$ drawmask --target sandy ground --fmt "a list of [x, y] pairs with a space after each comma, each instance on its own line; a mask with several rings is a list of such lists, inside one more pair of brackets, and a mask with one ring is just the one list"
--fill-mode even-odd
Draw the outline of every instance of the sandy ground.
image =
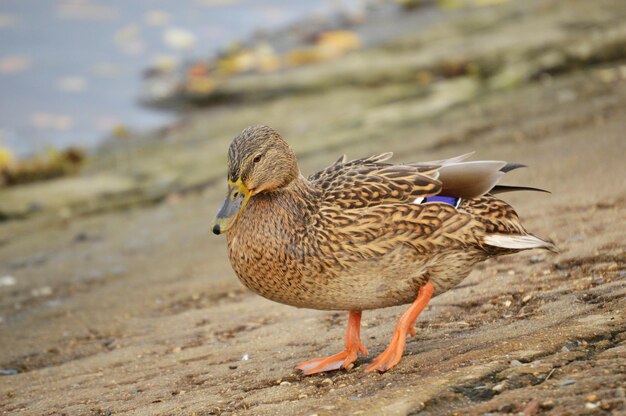
[[[0, 287], [0, 368], [9, 375], [0, 376], [0, 411], [4, 414], [55, 415], [211, 415], [316, 415], [570, 414], [624, 414], [626, 397], [626, 225], [626, 81], [592, 69], [484, 96], [423, 122], [399, 125], [387, 135], [376, 134], [305, 155], [300, 159], [305, 173], [324, 167], [345, 151], [352, 158], [383, 150], [396, 151], [395, 160], [430, 160], [477, 150], [480, 157], [522, 162], [531, 167], [512, 173], [507, 182], [548, 188], [553, 194], [519, 193], [506, 197], [517, 209], [529, 231], [555, 240], [562, 253], [528, 252], [491, 260], [478, 267], [460, 286], [434, 299], [417, 322], [417, 336], [408, 340], [405, 356], [398, 366], [384, 374], [366, 374], [362, 367], [385, 348], [403, 307], [367, 312], [363, 316], [363, 339], [370, 352], [353, 370], [300, 378], [291, 368], [300, 361], [337, 352], [342, 348], [346, 317], [343, 313], [304, 310], [273, 303], [244, 290], [227, 262], [224, 239], [209, 234], [209, 223], [225, 188], [221, 182], [186, 194], [173, 194], [160, 204], [63, 219], [35, 218], [0, 225], [0, 276], [14, 276], [16, 285]], [[307, 100], [292, 108], [315, 121]], [[286, 138], [299, 146], [297, 131]], [[225, 154], [225, 142], [213, 150]]]

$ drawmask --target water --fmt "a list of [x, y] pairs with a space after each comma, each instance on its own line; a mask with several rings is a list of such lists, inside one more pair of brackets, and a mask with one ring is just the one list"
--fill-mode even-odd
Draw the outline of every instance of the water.
[[[7, 146], [18, 154], [29, 154], [51, 145], [59, 147], [74, 144], [88, 147], [96, 144], [118, 124], [146, 130], [167, 123], [173, 116], [144, 109], [137, 104], [141, 71], [160, 56], [172, 56], [179, 60], [210, 56], [219, 48], [235, 40], [248, 38], [257, 29], [275, 29], [312, 14], [328, 14], [340, 8], [356, 7], [358, 0], [334, 1], [312, 0], [300, 1], [278, 0], [261, 1], [247, 0], [1, 0], [0, 5], [0, 146]], [[195, 45], [187, 50], [177, 50], [164, 44], [164, 33], [170, 28], [182, 28], [195, 36]]]

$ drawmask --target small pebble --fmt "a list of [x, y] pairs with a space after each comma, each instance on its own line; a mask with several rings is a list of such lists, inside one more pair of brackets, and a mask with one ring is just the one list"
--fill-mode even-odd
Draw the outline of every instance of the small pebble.
[[580, 234], [575, 234], [577, 235], [572, 236], [565, 240], [568, 243], [579, 241], [584, 239], [584, 235]]
[[593, 410], [599, 407], [599, 404], [595, 403], [588, 402], [585, 404], [585, 408], [589, 410]]
[[525, 296], [522, 300], [522, 304], [526, 304], [527, 303], [532, 299], [532, 295], [528, 294], [530, 295]]
[[12, 286], [16, 284], [16, 280], [13, 276], [7, 275], [5, 276], [0, 277], [0, 286]]
[[249, 360], [249, 354], [244, 354], [241, 359], [242, 361], [246, 361]]
[[575, 384], [577, 382], [574, 380], [569, 379], [571, 380], [565, 380], [559, 383], [559, 386], [564, 387], [562, 386], [567, 386]]
[[[577, 93], [574, 91], [570, 89], [565, 89], [557, 92], [556, 96], [559, 103], [564, 103], [574, 101], [577, 97]], [[599, 78], [604, 81], [600, 75]]]
[[507, 300], [504, 302], [504, 306], [508, 308], [509, 307], [510, 307], [512, 303], [511, 300]]
[[108, 348], [112, 346], [115, 342], [115, 338], [109, 338], [105, 339], [100, 342], [103, 346]]
[[232, 370], [239, 368], [235, 365], [229, 365], [228, 368]]
[[549, 400], [542, 402], [540, 405], [541, 408], [546, 409], [550, 409], [554, 407], [554, 401], [552, 400]]
[[591, 394], [586, 397], [586, 400], [590, 402], [594, 402], [598, 400], [598, 398], [596, 394]]
[[292, 384], [288, 381], [283, 381], [278, 384], [282, 386], [288, 386]]
[[333, 381], [329, 378], [324, 378], [326, 379], [322, 380], [321, 384], [332, 385], [333, 383]]
[[297, 397], [300, 399], [304, 399], [308, 397], [308, 395], [303, 393], [304, 394], [301, 394]]
[[523, 363], [518, 360], [511, 360], [510, 365], [513, 367], [518, 367], [523, 365]]
[[500, 383], [492, 387], [492, 391], [498, 393], [502, 392], [505, 388], [506, 387], [505, 383]]
[[31, 290], [31, 294], [33, 297], [37, 297], [50, 296], [53, 292], [51, 287], [47, 286], [42, 286], [44, 287], [35, 288]]
[[0, 376], [5, 376], [18, 374], [18, 370], [14, 369], [3, 369], [1, 370], [0, 371]]

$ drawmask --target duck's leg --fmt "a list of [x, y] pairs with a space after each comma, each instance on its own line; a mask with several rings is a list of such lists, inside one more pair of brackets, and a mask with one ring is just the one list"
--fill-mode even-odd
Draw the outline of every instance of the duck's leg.
[[374, 360], [366, 369], [367, 372], [375, 371], [384, 372], [393, 367], [399, 362], [403, 354], [406, 341], [407, 333], [415, 334], [413, 326], [416, 319], [429, 302], [433, 294], [434, 289], [432, 284], [429, 280], [420, 290], [416, 299], [406, 312], [402, 315], [397, 324], [391, 341], [386, 350], [377, 357]]
[[322, 372], [336, 370], [342, 367], [348, 369], [350, 365], [356, 361], [358, 352], [367, 355], [367, 350], [360, 340], [360, 329], [361, 311], [350, 311], [346, 335], [345, 350], [329, 357], [325, 357], [311, 360], [301, 363], [294, 368], [301, 371], [303, 375], [309, 375]]

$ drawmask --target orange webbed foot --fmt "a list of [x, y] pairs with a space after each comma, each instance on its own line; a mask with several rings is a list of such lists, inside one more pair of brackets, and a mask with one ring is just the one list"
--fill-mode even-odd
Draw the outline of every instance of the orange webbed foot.
[[355, 349], [346, 350], [331, 356], [314, 359], [301, 363], [295, 367], [295, 369], [301, 371], [302, 375], [310, 375], [322, 372], [337, 370], [341, 368], [347, 369], [351, 369], [353, 363], [357, 360], [358, 352], [360, 352], [367, 356], [367, 350], [363, 345], [359, 343], [358, 347]]
[[392, 339], [387, 349], [379, 355], [367, 366], [366, 371], [369, 372], [375, 371], [384, 372], [398, 364], [403, 354], [406, 341], [407, 331], [401, 333], [396, 330]]
[[331, 356], [314, 359], [298, 364], [295, 368], [295, 370], [301, 371], [302, 375], [310, 375], [322, 372], [337, 370], [341, 368], [350, 369], [357, 359], [359, 351], [365, 355], [369, 354], [367, 350], [360, 340], [360, 327], [361, 311], [350, 311], [347, 331], [346, 336], [346, 346], [345, 350], [337, 354]]
[[371, 364], [366, 369], [367, 372], [377, 371], [384, 372], [398, 364], [403, 354], [407, 335], [415, 336], [415, 332], [414, 323], [418, 316], [426, 306], [431, 299], [434, 289], [430, 280], [420, 290], [416, 299], [406, 312], [402, 315], [397, 324], [391, 342], [385, 351], [375, 358]]

